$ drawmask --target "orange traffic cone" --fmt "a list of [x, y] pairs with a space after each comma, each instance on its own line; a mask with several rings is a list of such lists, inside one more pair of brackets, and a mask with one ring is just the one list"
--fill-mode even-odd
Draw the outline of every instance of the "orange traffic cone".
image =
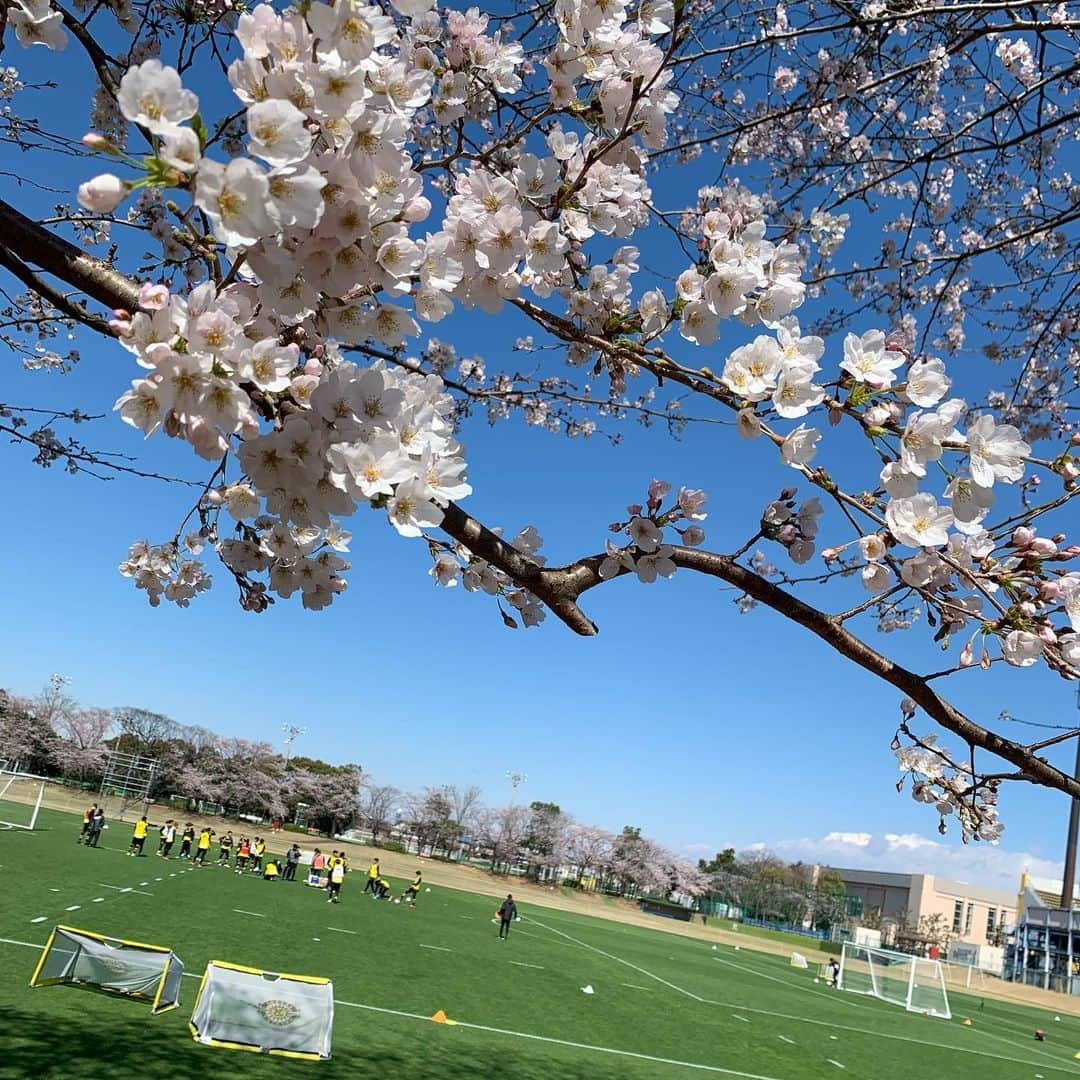
[[445, 1024], [448, 1022], [448, 1018], [445, 1012], [440, 1009], [430, 1018], [437, 1023]]

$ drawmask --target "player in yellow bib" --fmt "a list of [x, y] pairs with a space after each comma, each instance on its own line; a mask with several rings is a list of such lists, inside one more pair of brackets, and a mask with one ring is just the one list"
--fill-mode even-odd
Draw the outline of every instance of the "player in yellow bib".
[[401, 899], [410, 902], [410, 907], [416, 907], [416, 898], [421, 890], [422, 882], [421, 870], [416, 870], [414, 880], [402, 895]]
[[370, 891], [374, 894], [381, 873], [379, 863], [379, 859], [375, 858], [369, 868], [367, 879], [364, 889], [365, 893]]
[[144, 854], [143, 849], [148, 832], [149, 826], [146, 816], [143, 816], [134, 826], [132, 837], [128, 853], [129, 856], [138, 856]]
[[199, 839], [193, 863], [195, 865], [204, 865], [206, 856], [211, 846], [211, 842], [214, 831], [208, 827], [204, 827], [200, 832]]

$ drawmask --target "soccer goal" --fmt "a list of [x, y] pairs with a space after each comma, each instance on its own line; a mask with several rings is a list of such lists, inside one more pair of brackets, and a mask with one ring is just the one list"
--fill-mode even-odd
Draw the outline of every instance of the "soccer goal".
[[153, 1014], [177, 1007], [184, 970], [182, 963], [169, 948], [109, 937], [89, 931], [58, 925], [52, 932], [30, 980], [31, 988], [63, 984], [81, 985], [151, 1001]]
[[950, 1019], [951, 1015], [941, 962], [884, 949], [845, 942], [843, 946], [838, 984], [841, 989], [878, 998], [891, 1004], [902, 1006], [909, 1011]]
[[332, 982], [325, 978], [278, 973], [212, 960], [204, 973], [189, 1025], [193, 1038], [207, 1045], [310, 1060], [330, 1059], [334, 1004]]
[[47, 778], [26, 773], [0, 770], [0, 828], [34, 830], [48, 781]]

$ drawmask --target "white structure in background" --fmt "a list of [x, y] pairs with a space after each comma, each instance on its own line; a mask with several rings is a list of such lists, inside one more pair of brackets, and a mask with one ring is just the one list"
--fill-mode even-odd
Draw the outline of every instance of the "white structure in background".
[[908, 1011], [949, 1019], [951, 1015], [941, 962], [894, 951], [844, 943], [838, 985], [843, 990], [874, 997], [891, 1004], [902, 1006]]
[[44, 795], [48, 779], [28, 773], [0, 771], [0, 828], [34, 830]]

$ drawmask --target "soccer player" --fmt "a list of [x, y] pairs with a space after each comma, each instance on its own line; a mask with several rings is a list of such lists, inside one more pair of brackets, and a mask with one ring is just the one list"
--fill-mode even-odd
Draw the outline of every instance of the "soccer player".
[[380, 877], [377, 881], [373, 895], [373, 899], [390, 899], [390, 883], [384, 878]]
[[256, 837], [252, 849], [253, 855], [251, 869], [254, 872], [261, 872], [262, 868], [262, 862], [266, 847], [264, 839]]
[[346, 870], [345, 860], [340, 857], [336, 857], [330, 870], [329, 881], [329, 893], [328, 902], [335, 903], [340, 902], [340, 892]]
[[239, 840], [235, 862], [235, 872], [241, 875], [246, 868], [251, 852], [251, 844], [247, 837], [241, 836]]
[[409, 901], [411, 907], [416, 907], [416, 898], [421, 890], [422, 880], [421, 870], [417, 869], [414, 880], [402, 895], [401, 899], [405, 901]]
[[205, 861], [206, 855], [211, 846], [212, 837], [215, 832], [209, 827], [203, 827], [200, 833], [196, 851], [193, 861], [193, 865], [205, 865]]
[[163, 839], [159, 853], [166, 860], [170, 859], [170, 854], [175, 842], [176, 832], [175, 822], [171, 819], [165, 822]]
[[510, 924], [517, 916], [517, 908], [512, 896], [512, 894], [508, 894], [506, 899], [502, 904], [497, 913], [500, 919], [499, 938], [504, 940], [508, 938]]
[[83, 816], [83, 822], [81, 832], [77, 842], [85, 842], [85, 839], [90, 829], [91, 820], [97, 808], [97, 803], [85, 810]]
[[218, 864], [228, 867], [234, 840], [230, 829], [219, 840], [219, 851]]
[[828, 963], [828, 984], [835, 988], [839, 986], [840, 964], [833, 956]]
[[86, 841], [87, 846], [91, 846], [97, 848], [100, 839], [100, 835], [104, 827], [104, 810], [98, 806], [95, 810], [91, 818], [89, 830]]
[[301, 857], [301, 852], [297, 844], [294, 843], [286, 855], [285, 864], [283, 875], [283, 880], [291, 881], [295, 880], [296, 869]]
[[279, 870], [277, 862], [269, 859], [263, 872], [263, 879], [272, 881], [277, 879], [279, 876]]
[[369, 868], [367, 880], [365, 885], [364, 892], [375, 891], [376, 885], [380, 877], [380, 870], [379, 859], [375, 858]]
[[186, 824], [182, 837], [181, 848], [179, 854], [180, 858], [190, 858], [192, 846], [196, 835], [194, 827], [190, 822]]
[[144, 855], [143, 850], [149, 827], [145, 814], [134, 826], [132, 837], [128, 853], [126, 853], [130, 856]]

